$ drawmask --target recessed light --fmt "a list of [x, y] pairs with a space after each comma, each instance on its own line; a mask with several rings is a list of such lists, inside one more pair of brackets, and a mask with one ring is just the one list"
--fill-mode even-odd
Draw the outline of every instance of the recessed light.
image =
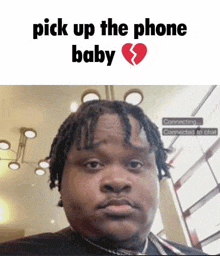
[[48, 168], [49, 167], [49, 163], [45, 160], [40, 160], [38, 164], [41, 168]]
[[29, 139], [34, 138], [38, 135], [37, 134], [36, 131], [34, 129], [30, 128], [27, 129], [27, 128], [23, 129], [22, 130], [23, 134], [28, 138], [31, 138]]
[[12, 170], [18, 170], [20, 168], [20, 164], [17, 162], [10, 162], [8, 165], [8, 167]]
[[143, 98], [143, 94], [140, 90], [136, 89], [132, 89], [125, 93], [124, 97], [124, 101], [126, 101], [126, 102], [134, 105], [138, 105], [142, 102], [144, 97]]
[[78, 108], [78, 103], [74, 101], [73, 101], [70, 106], [71, 113], [72, 112], [76, 112]]
[[35, 172], [38, 176], [42, 176], [43, 175], [46, 173], [45, 170], [41, 168], [37, 168], [35, 171]]
[[95, 100], [100, 100], [101, 98], [100, 94], [95, 90], [89, 90], [85, 91], [82, 95], [81, 100], [83, 103], [88, 101]]
[[10, 142], [9, 142], [5, 140], [0, 140], [0, 149], [5, 150], [11, 149], [10, 148]]

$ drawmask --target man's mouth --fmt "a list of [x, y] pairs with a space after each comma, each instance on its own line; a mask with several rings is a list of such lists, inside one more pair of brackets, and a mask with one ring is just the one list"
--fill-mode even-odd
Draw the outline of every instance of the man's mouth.
[[106, 210], [106, 212], [114, 214], [128, 214], [132, 212], [133, 208], [131, 206], [127, 205], [117, 205], [119, 206], [114, 205], [110, 205], [105, 208]]
[[133, 204], [130, 200], [122, 198], [118, 199], [116, 198], [105, 201], [103, 204], [101, 204], [99, 208], [103, 210], [106, 214], [110, 215], [119, 216], [123, 216], [132, 214], [135, 209]]

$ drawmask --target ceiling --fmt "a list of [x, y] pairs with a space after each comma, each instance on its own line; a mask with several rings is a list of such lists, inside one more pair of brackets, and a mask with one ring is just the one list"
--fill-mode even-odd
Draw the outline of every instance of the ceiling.
[[[38, 161], [48, 156], [51, 143], [59, 127], [64, 120], [70, 113], [70, 105], [72, 101], [81, 102], [81, 96], [84, 91], [90, 89], [96, 89], [104, 100], [106, 97], [106, 86], [67, 86], [63, 85], [59, 86], [38, 86], [40, 85], [24, 86], [0, 86], [0, 139], [10, 140], [12, 151], [6, 151], [0, 150], [0, 158], [14, 159], [18, 146], [21, 127], [32, 128], [37, 131], [37, 137], [33, 139], [28, 140], [25, 154], [24, 163], [19, 170], [15, 171], [10, 170], [7, 166], [9, 161], [0, 160], [0, 226], [25, 229], [25, 235], [58, 230], [66, 226], [67, 222], [62, 208], [56, 206], [59, 199], [59, 194], [56, 190], [50, 191], [48, 184], [48, 170], [45, 176], [38, 176], [33, 172], [37, 166]], [[161, 128], [161, 119], [164, 117], [189, 117], [210, 88], [210, 86], [113, 86], [115, 99], [122, 100], [124, 95], [129, 89], [138, 88], [143, 92], [144, 98], [141, 106], [150, 118]], [[166, 146], [170, 144], [171, 138], [164, 138]]]

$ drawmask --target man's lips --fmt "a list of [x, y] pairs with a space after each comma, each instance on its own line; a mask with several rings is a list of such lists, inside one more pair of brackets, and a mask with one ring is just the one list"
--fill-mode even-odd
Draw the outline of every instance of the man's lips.
[[103, 201], [99, 204], [98, 204], [97, 208], [105, 208], [112, 205], [115, 206], [130, 205], [128, 206], [134, 207], [134, 205], [129, 199], [125, 198], [110, 198], [112, 199], [108, 199]]
[[119, 198], [121, 199], [113, 198], [115, 199], [110, 199], [103, 202], [98, 206], [98, 209], [103, 209], [107, 214], [114, 215], [124, 215], [131, 214], [134, 210], [135, 207], [133, 203], [129, 200], [124, 198]]

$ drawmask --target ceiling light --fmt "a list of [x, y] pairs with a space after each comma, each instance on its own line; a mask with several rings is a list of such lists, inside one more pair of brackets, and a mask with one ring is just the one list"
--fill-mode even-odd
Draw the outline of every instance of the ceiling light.
[[0, 149], [4, 150], [8, 150], [10, 147], [10, 143], [8, 141], [4, 140], [0, 140]]
[[35, 171], [36, 174], [40, 176], [44, 175], [46, 172], [46, 171], [41, 168], [37, 168]]
[[20, 168], [20, 164], [17, 162], [10, 162], [8, 165], [8, 167], [12, 170], [18, 170]]
[[72, 112], [76, 112], [78, 108], [78, 103], [74, 101], [73, 101], [70, 106], [71, 113]]
[[124, 97], [124, 101], [126, 101], [128, 103], [135, 105], [139, 105], [143, 100], [143, 94], [140, 90], [136, 89], [132, 89], [125, 93]]
[[45, 160], [40, 160], [38, 164], [41, 168], [48, 168], [49, 167], [49, 163]]
[[37, 134], [35, 130], [30, 128], [31, 129], [27, 128], [29, 129], [23, 129], [23, 131], [24, 135], [28, 138], [34, 138], [38, 135]]
[[81, 100], [83, 103], [88, 101], [95, 100], [100, 100], [101, 98], [99, 93], [95, 90], [89, 90], [85, 91], [82, 95]]

